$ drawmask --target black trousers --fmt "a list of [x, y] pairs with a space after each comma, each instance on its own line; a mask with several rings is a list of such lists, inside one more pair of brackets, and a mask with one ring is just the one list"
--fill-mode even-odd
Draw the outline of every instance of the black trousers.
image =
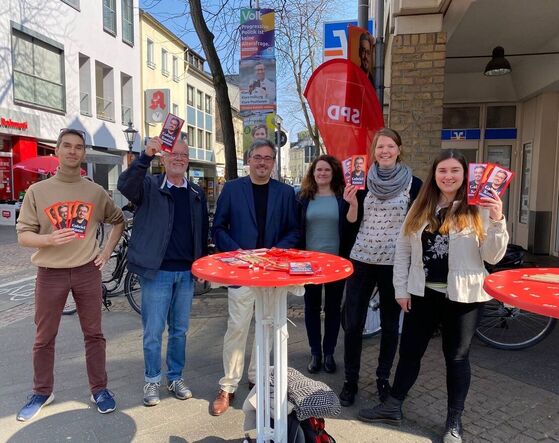
[[342, 313], [342, 326], [344, 330], [344, 347], [345, 381], [352, 383], [357, 383], [359, 378], [362, 344], [362, 334], [366, 319], [369, 301], [375, 285], [379, 287], [380, 303], [380, 319], [382, 331], [376, 376], [388, 380], [398, 346], [400, 307], [395, 300], [393, 282], [392, 284], [393, 267], [389, 265], [374, 265], [352, 260], [354, 272], [349, 278], [346, 285], [346, 297]]
[[469, 352], [483, 303], [460, 303], [449, 300], [444, 294], [425, 287], [425, 296], [421, 297], [412, 295], [411, 310], [405, 316], [400, 347], [400, 356], [391, 393], [393, 397], [403, 400], [417, 379], [420, 370], [421, 360], [436, 327], [441, 324], [442, 344], [446, 367], [446, 376], [448, 399], [448, 406], [463, 411], [466, 397], [470, 386], [471, 372], [469, 360]]
[[[309, 344], [313, 355], [333, 355], [336, 347], [340, 327], [341, 317], [341, 302], [342, 302], [345, 280], [319, 285], [305, 285], [305, 292], [304, 296], [305, 306], [305, 322]], [[325, 318], [324, 319], [324, 336], [321, 344], [321, 322], [322, 298], [322, 289], [323, 285], [325, 290], [324, 307]]]

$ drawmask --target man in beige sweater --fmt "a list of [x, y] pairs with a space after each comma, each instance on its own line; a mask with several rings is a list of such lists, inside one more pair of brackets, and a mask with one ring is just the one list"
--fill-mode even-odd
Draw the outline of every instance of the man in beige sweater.
[[[53, 401], [55, 341], [63, 309], [71, 290], [75, 301], [85, 342], [86, 363], [92, 400], [100, 413], [111, 413], [116, 407], [114, 396], [107, 388], [107, 377], [105, 367], [105, 341], [101, 327], [102, 288], [100, 271], [109, 258], [123, 231], [123, 214], [102, 187], [81, 177], [80, 165], [85, 159], [85, 132], [73, 129], [62, 129], [58, 138], [55, 153], [59, 160], [59, 168], [53, 177], [34, 184], [28, 190], [24, 199], [17, 224], [18, 241], [20, 245], [37, 249], [31, 260], [38, 268], [35, 295], [35, 316], [36, 332], [33, 350], [33, 367], [34, 371], [33, 392], [17, 416], [18, 421], [27, 421], [37, 415], [42, 408]], [[64, 206], [72, 207], [83, 201], [92, 208], [87, 228], [81, 236], [68, 227], [55, 226], [48, 216], [49, 208]], [[95, 236], [98, 223], [108, 223], [114, 225], [104, 250], [100, 250]]]

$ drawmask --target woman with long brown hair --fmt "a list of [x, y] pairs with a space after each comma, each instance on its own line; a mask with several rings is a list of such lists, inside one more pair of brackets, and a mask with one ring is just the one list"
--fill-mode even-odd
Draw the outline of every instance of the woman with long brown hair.
[[[302, 249], [325, 252], [347, 257], [347, 252], [342, 234], [347, 205], [343, 200], [344, 182], [341, 163], [331, 155], [321, 155], [313, 161], [303, 181], [299, 196]], [[304, 298], [305, 302], [305, 322], [311, 353], [310, 361], [307, 368], [310, 373], [317, 373], [323, 366], [325, 371], [331, 373], [337, 371], [334, 356], [340, 325], [340, 313], [345, 279], [322, 285], [306, 285]], [[321, 315], [323, 286], [325, 291], [324, 306], [324, 335], [321, 339]]]
[[441, 325], [442, 344], [445, 360], [448, 397], [447, 421], [443, 437], [444, 443], [457, 443], [462, 441], [462, 428], [461, 417], [471, 378], [469, 351], [482, 304], [490, 298], [482, 288], [486, 272], [483, 260], [495, 264], [504, 256], [509, 238], [502, 210], [502, 203], [497, 193], [493, 192], [493, 198], [482, 198], [479, 207], [467, 204], [467, 165], [464, 157], [455, 150], [443, 150], [434, 161], [429, 176], [407, 216], [397, 242], [394, 264], [394, 283], [396, 300], [406, 313], [400, 345], [400, 356], [390, 396], [377, 407], [360, 410], [359, 418], [364, 421], [400, 424], [402, 417], [402, 402], [418, 377], [422, 357], [437, 326]]
[[356, 192], [355, 186], [346, 186], [344, 198], [349, 204], [347, 215], [347, 231], [357, 232], [350, 256], [354, 269], [353, 275], [348, 278], [344, 305], [342, 315], [342, 324], [344, 331], [344, 355], [345, 381], [339, 396], [341, 405], [347, 407], [354, 403], [358, 387], [362, 347], [362, 336], [370, 299], [376, 285], [379, 289], [380, 309], [380, 320], [382, 331], [376, 376], [377, 391], [381, 401], [386, 398], [390, 390], [389, 379], [398, 344], [399, 332], [400, 307], [395, 300], [392, 280], [393, 264], [396, 240], [407, 212], [418, 192], [421, 185], [421, 180], [413, 176], [411, 168], [400, 161], [403, 149], [401, 137], [394, 129], [382, 128], [376, 133], [369, 151], [369, 158], [374, 160], [367, 173], [365, 190]]

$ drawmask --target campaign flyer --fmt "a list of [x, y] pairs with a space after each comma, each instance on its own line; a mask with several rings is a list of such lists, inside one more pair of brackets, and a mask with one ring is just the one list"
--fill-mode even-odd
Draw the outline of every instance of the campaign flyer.
[[70, 226], [72, 230], [76, 233], [77, 238], [85, 238], [87, 229], [93, 212], [93, 204], [81, 201], [72, 202], [71, 209], [71, 213]]
[[488, 164], [480, 183], [477, 194], [476, 199], [479, 202], [482, 197], [494, 198], [492, 191], [494, 191], [502, 198], [514, 175], [515, 174], [511, 171], [498, 165]]
[[349, 158], [344, 160], [342, 163], [344, 178], [347, 185], [354, 185], [358, 189], [365, 189], [366, 184], [367, 170], [367, 155], [354, 155]]
[[290, 262], [289, 265], [289, 274], [292, 275], [310, 275], [314, 274], [314, 270], [312, 264], [309, 262]]
[[182, 127], [184, 123], [184, 120], [170, 113], [169, 113], [164, 121], [160, 137], [162, 141], [162, 150], [168, 152], [172, 152], [173, 148], [177, 141], [180, 137]]
[[72, 202], [57, 202], [44, 209], [45, 213], [49, 219], [53, 226], [54, 230], [58, 230], [68, 228], [69, 224], [70, 206]]
[[468, 168], [468, 190], [467, 196], [468, 204], [476, 204], [476, 194], [484, 174], [488, 166], [488, 163], [469, 163]]

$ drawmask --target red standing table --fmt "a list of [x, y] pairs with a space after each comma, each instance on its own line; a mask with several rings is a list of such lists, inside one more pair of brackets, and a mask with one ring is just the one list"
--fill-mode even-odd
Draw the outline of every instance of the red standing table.
[[559, 318], [559, 284], [555, 283], [531, 280], [524, 278], [545, 274], [549, 274], [559, 276], [559, 268], [522, 268], [496, 272], [486, 277], [484, 283], [484, 288], [487, 293], [496, 299], [505, 303], [531, 312], [550, 317]]
[[[222, 253], [204, 257], [195, 261], [191, 270], [195, 276], [219, 284], [251, 287], [255, 293], [255, 319], [256, 349], [257, 439], [259, 443], [272, 440], [277, 443], [287, 443], [287, 293], [291, 292], [297, 295], [304, 295], [304, 284], [320, 284], [345, 279], [354, 272], [350, 261], [331, 254], [308, 251], [284, 250], [284, 256], [273, 255], [276, 259], [289, 262], [311, 262], [314, 271], [313, 275], [290, 275], [288, 271], [269, 270], [259, 267], [244, 268], [225, 263], [220, 259], [230, 257], [232, 253]], [[273, 336], [274, 364], [274, 383], [273, 392], [274, 428], [271, 427], [271, 389], [266, 389], [270, 384], [270, 343], [265, 337]]]

